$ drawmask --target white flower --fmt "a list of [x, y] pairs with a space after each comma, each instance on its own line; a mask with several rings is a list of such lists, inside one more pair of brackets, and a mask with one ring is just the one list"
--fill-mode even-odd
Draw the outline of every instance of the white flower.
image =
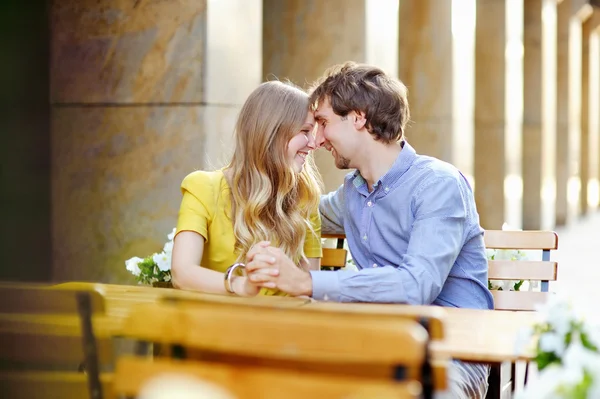
[[170, 257], [172, 253], [173, 245], [174, 245], [173, 241], [168, 241], [170, 242], [165, 243], [163, 250], [163, 252], [165, 252]]
[[171, 255], [164, 252], [160, 253], [154, 254], [152, 258], [153, 260], [161, 271], [167, 271], [171, 269]]
[[125, 262], [126, 268], [127, 270], [133, 274], [133, 275], [138, 276], [140, 275], [141, 271], [139, 267], [139, 263], [143, 261], [143, 259], [138, 257], [133, 257], [131, 258]]
[[554, 353], [558, 356], [562, 356], [565, 350], [565, 339], [564, 335], [560, 335], [552, 332], [548, 332], [541, 335], [539, 342], [539, 346], [541, 351], [545, 352]]
[[485, 249], [486, 253], [486, 258], [489, 260], [494, 260], [495, 256], [496, 250], [487, 248]]
[[173, 240], [176, 232], [176, 228], [173, 228], [172, 232], [171, 233], [167, 235], [168, 240], [171, 241]]
[[542, 322], [546, 322], [553, 327], [558, 334], [564, 336], [571, 330], [572, 324], [574, 321], [574, 313], [570, 302], [555, 294], [556, 295], [551, 295], [545, 304], [536, 307], [537, 312], [537, 316]]
[[164, 277], [164, 281], [167, 282], [171, 281], [171, 276], [170, 274], [166, 274]]

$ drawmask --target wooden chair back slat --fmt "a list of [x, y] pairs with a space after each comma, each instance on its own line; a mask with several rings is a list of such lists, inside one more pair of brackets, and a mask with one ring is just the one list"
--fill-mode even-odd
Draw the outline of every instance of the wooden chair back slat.
[[[28, 285], [20, 283], [10, 284], [5, 283], [0, 286], [0, 313], [39, 314], [59, 314], [63, 313], [77, 314], [77, 310], [76, 293], [80, 290], [74, 289], [56, 289], [50, 286], [33, 284], [34, 285]], [[104, 299], [100, 293], [92, 290], [84, 290], [90, 293], [92, 303], [91, 306], [92, 313], [105, 313]]]
[[[40, 399], [50, 398], [73, 399], [89, 398], [88, 386], [85, 373], [67, 372], [40, 372], [36, 371], [28, 372], [9, 372], [0, 372], [0, 391], [4, 397], [12, 399], [29, 399], [33, 398]], [[100, 378], [106, 399], [111, 397], [113, 374], [104, 374]]]
[[321, 235], [322, 238], [331, 239], [345, 239], [347, 235], [343, 234], [332, 234], [326, 233]]
[[488, 263], [488, 278], [496, 280], [537, 280], [556, 281], [557, 277], [557, 262], [533, 261], [504, 261], [490, 260]]
[[493, 230], [486, 230], [484, 234], [484, 240], [486, 248], [494, 249], [498, 249], [545, 250], [556, 250], [558, 247], [558, 235], [552, 231], [515, 231]]
[[[425, 344], [428, 338], [424, 328], [411, 320], [394, 317], [384, 319], [376, 316], [322, 312], [307, 313], [298, 308], [279, 308], [257, 307], [251, 309], [227, 304], [203, 302], [191, 303], [183, 303], [152, 305], [141, 305], [135, 308], [123, 327], [123, 335], [153, 342], [178, 344], [195, 348], [232, 355], [250, 356], [282, 360], [300, 360], [310, 362], [372, 364], [374, 358], [380, 364], [416, 366], [425, 360]], [[369, 351], [360, 350], [365, 342], [369, 342]], [[377, 319], [377, 329], [372, 328]]]
[[499, 310], [520, 311], [532, 311], [536, 310], [536, 306], [539, 305], [544, 304], [553, 293], [547, 292], [523, 291], [524, 292], [514, 291], [507, 291], [491, 290], [494, 299], [495, 309]]
[[[29, 333], [0, 331], [0, 367], [4, 369], [25, 367], [50, 368], [77, 370], [82, 364], [84, 360], [84, 355], [82, 347], [82, 339], [80, 335], [46, 335], [45, 330], [48, 326], [40, 325], [40, 329], [33, 334]], [[99, 360], [100, 364], [109, 364], [114, 359], [112, 341], [106, 337], [97, 341]]]
[[152, 363], [139, 358], [126, 357], [119, 359], [117, 364], [114, 388], [115, 393], [134, 397], [149, 380], [166, 374], [184, 376], [215, 384], [236, 399], [247, 399], [254, 398], [275, 399], [284, 398], [288, 399], [323, 398], [331, 399], [352, 398], [364, 398], [399, 399], [418, 398], [421, 392], [420, 386], [416, 381], [399, 382], [391, 380], [360, 378], [353, 376], [334, 375], [306, 372], [295, 372], [283, 369], [259, 368], [244, 365], [214, 364], [186, 361], [160, 360], [156, 358]]
[[352, 313], [365, 316], [374, 317], [396, 317], [407, 318], [419, 322], [427, 321], [429, 335], [432, 340], [440, 340], [444, 339], [444, 332], [443, 321], [446, 313], [442, 307], [421, 306], [388, 304], [362, 303], [348, 303], [324, 302], [313, 302], [302, 307], [300, 311], [312, 311], [330, 313]]
[[323, 248], [323, 256], [321, 260], [321, 267], [325, 267], [342, 268], [346, 266], [347, 258], [347, 250], [343, 249]]

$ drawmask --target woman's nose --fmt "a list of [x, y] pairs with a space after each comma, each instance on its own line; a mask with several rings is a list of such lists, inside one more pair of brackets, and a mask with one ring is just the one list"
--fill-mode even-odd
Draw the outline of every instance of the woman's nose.
[[307, 147], [313, 150], [317, 148], [316, 143], [316, 139], [314, 135], [310, 134], [306, 137], [308, 138]]
[[324, 130], [323, 126], [319, 125], [317, 129], [316, 135], [315, 138], [315, 147], [318, 148], [322, 147], [325, 141], [324, 134], [323, 130]]

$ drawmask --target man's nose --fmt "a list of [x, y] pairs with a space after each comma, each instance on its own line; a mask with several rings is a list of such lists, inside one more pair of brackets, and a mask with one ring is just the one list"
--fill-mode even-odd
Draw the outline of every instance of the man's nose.
[[324, 127], [321, 125], [319, 125], [317, 129], [316, 135], [315, 138], [315, 144], [316, 148], [321, 148], [323, 145], [325, 141], [324, 134]]

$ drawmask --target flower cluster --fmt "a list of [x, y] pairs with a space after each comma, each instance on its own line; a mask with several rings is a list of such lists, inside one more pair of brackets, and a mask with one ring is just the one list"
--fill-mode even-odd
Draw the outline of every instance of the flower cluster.
[[517, 345], [517, 350], [521, 351], [526, 343], [530, 342], [533, 337], [535, 342], [534, 359], [539, 371], [539, 378], [527, 384], [519, 399], [552, 399], [573, 398], [577, 399], [600, 398], [600, 354], [598, 350], [600, 346], [600, 329], [585, 322], [583, 318], [573, 308], [572, 304], [556, 295], [552, 295], [546, 304], [538, 308], [539, 322], [521, 336]]
[[162, 252], [154, 254], [145, 258], [133, 257], [125, 262], [126, 268], [129, 271], [134, 275], [139, 283], [146, 284], [151, 284], [157, 282], [171, 282], [171, 263], [173, 244], [173, 240], [176, 229], [174, 228], [172, 232], [167, 235], [168, 240], [165, 244]]
[[[526, 260], [527, 258], [526, 254], [522, 251], [518, 250], [504, 250], [486, 249], [486, 255], [488, 260], [508, 260], [513, 261]], [[523, 280], [488, 280], [488, 288], [491, 290], [519, 291], [524, 282]]]

